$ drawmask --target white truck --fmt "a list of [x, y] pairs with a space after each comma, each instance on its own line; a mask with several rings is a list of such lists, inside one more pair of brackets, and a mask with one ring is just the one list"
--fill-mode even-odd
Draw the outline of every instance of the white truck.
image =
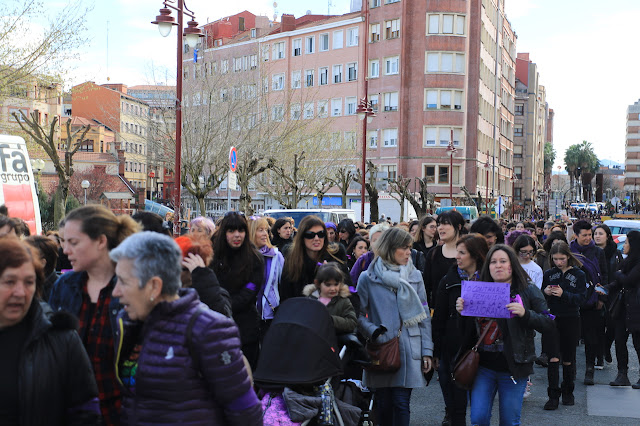
[[[404, 200], [404, 216], [400, 218], [401, 208], [400, 203], [387, 194], [380, 194], [378, 202], [378, 206], [380, 218], [383, 214], [388, 218], [395, 222], [399, 222], [404, 221], [408, 222], [417, 219], [417, 215], [413, 207], [408, 200]], [[352, 202], [351, 207], [355, 212], [356, 221], [361, 221], [361, 202]], [[364, 222], [370, 222], [370, 202], [365, 202], [365, 215]]]

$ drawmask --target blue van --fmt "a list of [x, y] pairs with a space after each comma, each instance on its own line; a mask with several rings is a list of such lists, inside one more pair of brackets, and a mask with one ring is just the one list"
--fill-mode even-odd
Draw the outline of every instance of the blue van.
[[448, 207], [441, 207], [437, 208], [435, 214], [438, 215], [446, 211], [455, 210], [462, 214], [463, 218], [468, 222], [473, 221], [479, 217], [478, 210], [476, 206], [452, 206]]

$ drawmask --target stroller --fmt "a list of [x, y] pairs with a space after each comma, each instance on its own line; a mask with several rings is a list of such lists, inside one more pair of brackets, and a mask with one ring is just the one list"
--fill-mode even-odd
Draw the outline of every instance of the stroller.
[[361, 424], [362, 408], [342, 401], [335, 396], [345, 394], [340, 378], [343, 372], [342, 357], [346, 351], [346, 346], [339, 350], [332, 320], [324, 305], [318, 301], [307, 298], [293, 298], [282, 303], [264, 339], [254, 380], [262, 400], [264, 425], [319, 425], [354, 426]]

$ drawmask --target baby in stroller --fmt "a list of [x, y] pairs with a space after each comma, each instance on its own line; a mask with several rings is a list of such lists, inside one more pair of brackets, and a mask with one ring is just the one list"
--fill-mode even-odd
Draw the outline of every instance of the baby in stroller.
[[359, 424], [362, 409], [335, 398], [333, 390], [343, 372], [340, 352], [344, 353], [338, 347], [332, 318], [323, 304], [310, 298], [292, 298], [282, 303], [264, 340], [257, 368], [254, 375], [254, 381], [262, 400], [264, 426], [279, 425], [338, 425], [355, 426]]

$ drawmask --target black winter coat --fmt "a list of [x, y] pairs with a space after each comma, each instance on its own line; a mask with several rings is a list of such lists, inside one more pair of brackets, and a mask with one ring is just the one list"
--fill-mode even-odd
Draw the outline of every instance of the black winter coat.
[[[507, 319], [497, 319], [498, 326], [504, 337], [504, 355], [507, 361], [509, 371], [514, 378], [518, 379], [527, 377], [533, 373], [533, 363], [536, 358], [534, 339], [536, 330], [542, 333], [549, 331], [553, 326], [553, 322], [548, 315], [548, 308], [542, 293], [534, 284], [530, 283], [527, 288], [520, 294], [525, 310], [524, 316]], [[459, 323], [463, 340], [460, 353], [472, 348], [479, 338], [476, 326], [476, 317], [461, 317]]]
[[[615, 273], [615, 281], [606, 288], [609, 290], [609, 300], [612, 301], [620, 290], [624, 289], [623, 308], [620, 313], [621, 317], [625, 318], [625, 322], [627, 330], [632, 331], [640, 331], [640, 262], [630, 268], [625, 268], [624, 263], [620, 270]], [[627, 270], [626, 274], [623, 270]]]
[[608, 241], [608, 243], [604, 250], [606, 259], [608, 266], [608, 271], [607, 282], [602, 284], [604, 285], [613, 282], [615, 279], [615, 273], [618, 269], [620, 265], [623, 260], [622, 253], [617, 249], [617, 245], [612, 241]]
[[29, 321], [29, 333], [22, 350], [19, 363], [18, 388], [20, 404], [20, 425], [27, 426], [85, 425], [102, 425], [98, 399], [98, 391], [91, 365], [81, 340], [76, 331], [77, 326], [75, 318], [66, 313], [58, 312], [47, 318], [38, 302], [34, 299], [31, 307], [24, 321]]
[[458, 322], [460, 315], [456, 309], [456, 301], [461, 295], [461, 279], [458, 273], [457, 265], [452, 265], [448, 272], [442, 279], [439, 284], [434, 307], [434, 314], [431, 322], [434, 347], [434, 356], [443, 359], [445, 355], [452, 362], [460, 349], [461, 341], [461, 336]]
[[327, 253], [326, 258], [316, 261], [310, 258], [305, 251], [302, 269], [302, 275], [298, 280], [294, 280], [287, 272], [287, 262], [291, 262], [290, 258], [285, 254], [285, 264], [280, 283], [279, 288], [281, 302], [289, 298], [303, 296], [303, 290], [306, 285], [314, 283], [316, 272], [319, 265], [325, 262], [336, 262], [344, 274], [345, 278], [345, 284], [351, 285], [349, 271], [345, 263], [338, 262], [331, 254]]
[[214, 272], [210, 268], [204, 267], [196, 267], [192, 273], [192, 287], [196, 290], [201, 301], [207, 305], [210, 309], [220, 313], [230, 318], [232, 317], [231, 303], [231, 299], [228, 291], [220, 286], [219, 282]]

